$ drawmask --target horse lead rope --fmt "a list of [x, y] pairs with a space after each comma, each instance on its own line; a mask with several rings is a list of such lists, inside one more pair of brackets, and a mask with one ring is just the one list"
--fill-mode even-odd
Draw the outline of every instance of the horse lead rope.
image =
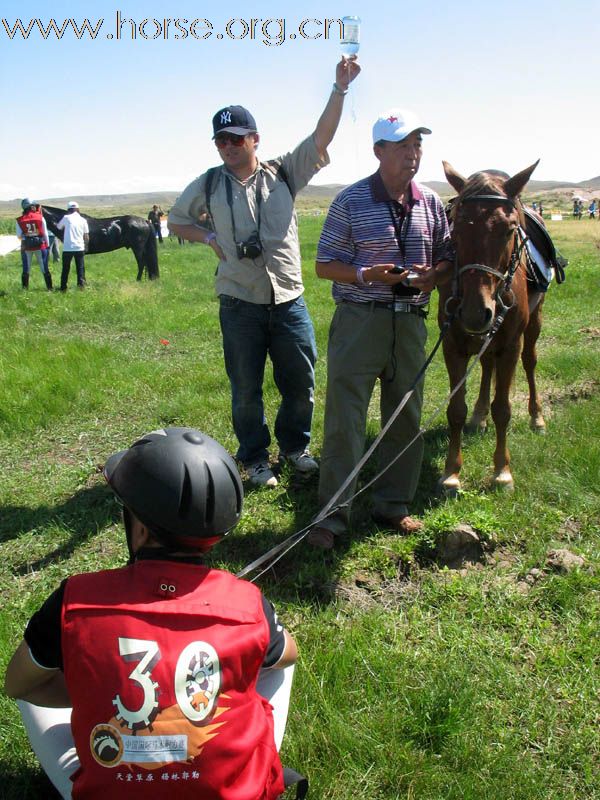
[[[505, 319], [506, 314], [514, 304], [514, 295], [511, 288], [512, 280], [518, 268], [526, 239], [517, 232], [517, 248], [513, 253], [507, 274], [500, 276], [504, 283], [503, 291], [512, 293], [512, 301], [509, 306], [504, 303], [498, 290], [496, 299], [501, 309], [488, 332], [480, 349], [462, 378], [449, 393], [446, 400], [437, 407], [410, 442], [373, 478], [341, 504], [335, 505], [336, 502], [358, 474], [375, 450], [412, 395], [416, 386], [427, 370], [454, 318], [454, 313], [450, 314], [447, 300], [445, 309], [447, 317], [442, 326], [437, 342], [413, 381], [410, 387], [379, 434], [340, 487], [324, 507], [308, 525], [293, 534], [239, 571], [236, 575], [240, 579], [259, 567], [266, 565], [250, 582], [254, 582], [270, 569], [307, 535], [309, 531], [337, 510], [349, 503], [375, 483], [423, 434], [464, 384], [474, 368], [478, 363]], [[462, 268], [455, 278], [468, 268], [477, 269], [499, 275], [497, 271], [485, 265], [473, 264]], [[481, 196], [480, 199], [499, 199], [495, 196]]]
[[373, 485], [428, 429], [437, 417], [464, 384], [489, 345], [503, 322], [509, 307], [504, 306], [496, 318], [479, 351], [466, 371], [464, 376], [449, 393], [445, 401], [438, 406], [410, 442], [374, 477], [343, 503], [335, 505], [340, 496], [351, 483], [371, 456], [412, 395], [416, 386], [431, 363], [453, 319], [453, 315], [447, 318], [442, 327], [437, 342], [404, 396], [379, 434], [341, 486], [324, 507], [308, 525], [293, 534], [239, 571], [235, 577], [242, 578], [261, 566], [266, 565], [250, 582], [255, 582], [270, 569], [306, 536], [310, 530], [337, 510], [350, 502]]

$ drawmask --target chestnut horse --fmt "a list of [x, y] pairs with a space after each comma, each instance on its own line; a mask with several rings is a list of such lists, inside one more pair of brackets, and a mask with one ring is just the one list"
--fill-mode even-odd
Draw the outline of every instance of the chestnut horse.
[[[512, 177], [494, 171], [480, 172], [466, 179], [444, 161], [444, 169], [448, 181], [458, 193], [451, 210], [452, 236], [456, 253], [453, 280], [440, 288], [438, 320], [441, 328], [448, 314], [453, 315], [450, 327], [443, 341], [443, 350], [451, 388], [456, 387], [465, 375], [469, 359], [480, 351], [487, 335], [493, 330], [491, 341], [481, 358], [482, 375], [479, 395], [468, 428], [484, 429], [489, 410], [492, 377], [495, 373], [495, 394], [490, 407], [496, 430], [496, 446], [494, 454], [494, 483], [497, 488], [513, 489], [507, 440], [507, 427], [511, 417], [510, 391], [520, 354], [529, 384], [529, 411], [532, 429], [543, 432], [545, 426], [535, 382], [536, 344], [541, 328], [542, 293], [528, 287], [524, 241], [519, 229], [524, 226], [523, 210], [519, 197], [538, 162]], [[447, 411], [450, 433], [449, 450], [439, 488], [452, 495], [460, 488], [459, 472], [462, 466], [461, 433], [467, 417], [466, 388], [464, 384], [450, 400]]]

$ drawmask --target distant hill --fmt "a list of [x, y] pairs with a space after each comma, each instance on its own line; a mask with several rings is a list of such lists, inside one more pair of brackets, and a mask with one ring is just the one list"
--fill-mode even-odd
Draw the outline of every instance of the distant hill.
[[[146, 216], [153, 204], [158, 204], [165, 212], [173, 205], [181, 190], [172, 191], [120, 194], [109, 194], [52, 198], [40, 198], [40, 203], [65, 208], [69, 200], [76, 199], [85, 211], [97, 215], [107, 215], [127, 212]], [[600, 176], [577, 183], [561, 181], [530, 181], [525, 194], [525, 198], [552, 193], [562, 196], [566, 202], [572, 194], [578, 192], [592, 194], [600, 190]], [[309, 185], [298, 194], [298, 204], [300, 209], [314, 207], [327, 207], [336, 194], [344, 188], [344, 184], [327, 184], [323, 185]], [[20, 213], [20, 198], [6, 201], [0, 201], [0, 216], [14, 217]], [[428, 181], [424, 183], [444, 198], [452, 196], [455, 192], [446, 181]]]

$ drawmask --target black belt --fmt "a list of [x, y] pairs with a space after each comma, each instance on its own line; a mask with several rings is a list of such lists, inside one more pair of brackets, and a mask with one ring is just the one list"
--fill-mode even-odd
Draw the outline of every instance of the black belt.
[[415, 314], [423, 318], [427, 318], [428, 314], [428, 307], [417, 305], [403, 301], [396, 301], [388, 302], [375, 300], [366, 302], [345, 300], [342, 300], [343, 303], [348, 303], [360, 306], [375, 308], [381, 308], [394, 311], [393, 312]]

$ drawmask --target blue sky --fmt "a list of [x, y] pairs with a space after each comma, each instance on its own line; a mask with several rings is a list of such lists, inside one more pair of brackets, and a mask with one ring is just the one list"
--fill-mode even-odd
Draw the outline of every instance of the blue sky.
[[[329, 94], [340, 50], [337, 38], [304, 40], [297, 33], [300, 21], [311, 18], [305, 29], [310, 36], [323, 31], [323, 20], [354, 13], [362, 18], [360, 60], [363, 70], [346, 100], [345, 114], [330, 151], [331, 165], [316, 178], [315, 183], [348, 183], [376, 169], [371, 147], [371, 127], [379, 112], [392, 106], [412, 107], [431, 128], [419, 176], [423, 180], [442, 179], [442, 158], [464, 174], [492, 166], [513, 173], [541, 158], [535, 178], [580, 181], [600, 174], [600, 69], [597, 56], [600, 37], [600, 14], [595, 3], [581, 0], [477, 2], [347, 2], [283, 4], [268, 2], [193, 3], [188, 0], [101, 2], [94, 5], [4, 1], [0, 15], [11, 27], [19, 17], [25, 25], [33, 18], [98, 22], [104, 20], [96, 39], [77, 39], [70, 28], [59, 41], [53, 35], [45, 42], [36, 28], [25, 41], [18, 35], [11, 40], [0, 21], [0, 199], [180, 189], [219, 159], [211, 139], [211, 117], [218, 108], [230, 103], [245, 104], [255, 115], [261, 135], [260, 155], [266, 158], [285, 152], [312, 131]], [[209, 38], [174, 38], [179, 31], [171, 22], [165, 38], [164, 18], [184, 20], [207, 19], [214, 28]], [[258, 23], [253, 41], [243, 27], [252, 19], [285, 20], [285, 41], [267, 46]], [[119, 41], [115, 37], [116, 13], [138, 25], [135, 41], [131, 37], [131, 23], [123, 24]], [[278, 41], [282, 23], [272, 21], [266, 31], [272, 42]], [[150, 21], [139, 34], [140, 22], [155, 18], [162, 23], [159, 37], [151, 39], [158, 27]], [[209, 31], [196, 27], [198, 37]]]

